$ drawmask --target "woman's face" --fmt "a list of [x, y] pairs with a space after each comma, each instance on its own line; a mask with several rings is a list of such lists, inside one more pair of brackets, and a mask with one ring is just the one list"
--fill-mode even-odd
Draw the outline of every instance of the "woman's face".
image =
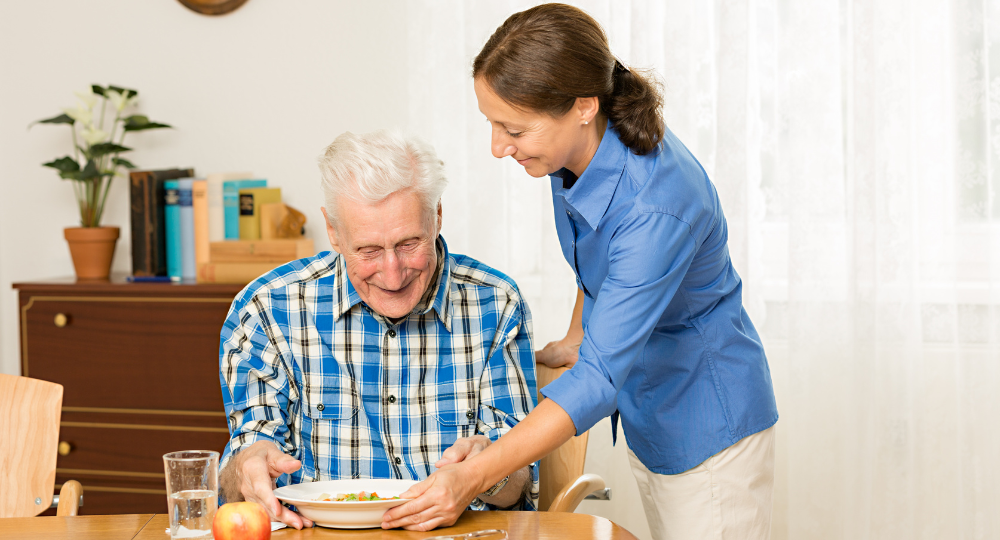
[[596, 126], [592, 121], [597, 111], [597, 98], [579, 98], [576, 105], [560, 118], [554, 118], [548, 114], [515, 108], [496, 95], [486, 82], [478, 77], [475, 81], [475, 90], [480, 110], [492, 126], [491, 147], [493, 155], [498, 158], [512, 156], [532, 177], [543, 177], [566, 167], [579, 176], [592, 158], [600, 142], [599, 135], [595, 145], [593, 140]]

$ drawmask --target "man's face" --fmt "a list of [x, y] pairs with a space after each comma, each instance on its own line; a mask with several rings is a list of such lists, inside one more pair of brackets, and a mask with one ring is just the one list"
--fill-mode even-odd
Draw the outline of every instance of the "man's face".
[[433, 216], [426, 211], [418, 194], [408, 188], [395, 193], [377, 203], [359, 202], [341, 198], [338, 210], [340, 219], [336, 227], [330, 225], [326, 218], [328, 236], [334, 249], [345, 258], [349, 279], [361, 298], [371, 309], [388, 318], [402, 318], [412, 311], [436, 276], [436, 239], [440, 231], [441, 206], [437, 210], [437, 226]]

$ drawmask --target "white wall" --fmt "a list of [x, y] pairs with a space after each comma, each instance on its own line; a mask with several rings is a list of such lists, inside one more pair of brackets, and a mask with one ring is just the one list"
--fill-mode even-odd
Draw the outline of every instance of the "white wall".
[[[456, 115], [476, 115], [467, 68], [470, 58], [455, 56], [456, 65], [438, 66], [407, 47], [407, 34], [434, 27], [433, 20], [450, 16], [447, 27], [455, 32], [429, 32], [428, 39], [462, 41], [460, 3], [440, 4], [433, 13], [399, 1], [364, 2], [323, 0], [254, 0], [223, 18], [197, 15], [172, 0], [65, 0], [45, 2], [0, 2], [0, 210], [0, 373], [19, 372], [17, 302], [10, 283], [73, 275], [73, 269], [61, 230], [78, 221], [71, 186], [39, 164], [70, 152], [68, 130], [63, 126], [26, 126], [74, 104], [73, 92], [93, 83], [127, 86], [140, 90], [140, 111], [156, 120], [174, 125], [176, 129], [134, 134], [125, 143], [137, 150], [126, 157], [144, 168], [193, 166], [199, 174], [245, 168], [281, 187], [286, 201], [308, 213], [310, 232], [320, 250], [328, 247], [319, 225], [319, 191], [315, 160], [324, 146], [344, 130], [362, 132], [395, 125], [420, 134], [436, 145], [452, 182], [445, 196], [444, 234], [453, 251], [469, 254], [510, 274], [519, 284], [533, 312], [536, 344], [541, 345], [564, 334], [575, 289], [571, 271], [560, 256], [552, 222], [547, 182], [535, 180], [489, 156], [486, 131], [468, 135], [479, 159], [467, 164], [460, 149], [450, 147], [449, 119], [428, 117], [421, 101], [451, 98], [435, 89], [445, 85], [468, 87], [465, 97], [454, 103]], [[649, 534], [626, 458], [624, 441], [612, 449], [606, 419], [592, 430], [587, 470], [603, 475], [615, 492], [613, 502], [584, 502], [579, 511], [609, 517], [643, 539]], [[127, 185], [118, 180], [109, 198], [104, 224], [122, 226], [113, 270], [127, 272], [130, 267]], [[485, 40], [490, 28], [468, 28], [468, 39]], [[497, 24], [506, 16], [507, 6], [479, 6], [496, 11]], [[407, 80], [407, 69], [427, 75], [419, 81]], [[427, 69], [411, 69], [423, 61]]]

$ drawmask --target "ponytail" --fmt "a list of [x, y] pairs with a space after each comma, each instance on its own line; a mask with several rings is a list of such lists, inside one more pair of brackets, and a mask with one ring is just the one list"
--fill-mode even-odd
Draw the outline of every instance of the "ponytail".
[[605, 33], [595, 20], [580, 9], [563, 4], [544, 4], [510, 16], [491, 36], [473, 61], [473, 77], [484, 81], [503, 100], [519, 108], [537, 111], [558, 117], [568, 113], [578, 97], [598, 97], [602, 114], [607, 116], [622, 142], [635, 154], [642, 155], [652, 152], [663, 139], [664, 126], [661, 114], [662, 100], [660, 86], [651, 73], [640, 73], [629, 69], [616, 60], [611, 53]]
[[664, 125], [661, 115], [663, 101], [659, 82], [649, 73], [643, 74], [632, 71], [616, 60], [613, 70], [613, 92], [601, 100], [601, 107], [611, 122], [621, 141], [637, 155], [644, 155], [655, 149], [664, 137]]

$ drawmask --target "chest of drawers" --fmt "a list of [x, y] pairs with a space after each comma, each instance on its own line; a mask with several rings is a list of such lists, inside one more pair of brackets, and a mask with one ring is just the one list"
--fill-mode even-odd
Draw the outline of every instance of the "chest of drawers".
[[52, 281], [14, 284], [19, 293], [22, 375], [63, 384], [64, 390], [56, 487], [71, 478], [83, 483], [85, 503], [80, 514], [159, 513], [167, 511], [162, 454], [176, 450], [199, 449], [222, 451], [229, 437], [221, 396], [218, 368], [219, 333], [232, 300], [242, 287], [238, 285], [208, 284], [127, 283], [120, 279], [102, 282]]

